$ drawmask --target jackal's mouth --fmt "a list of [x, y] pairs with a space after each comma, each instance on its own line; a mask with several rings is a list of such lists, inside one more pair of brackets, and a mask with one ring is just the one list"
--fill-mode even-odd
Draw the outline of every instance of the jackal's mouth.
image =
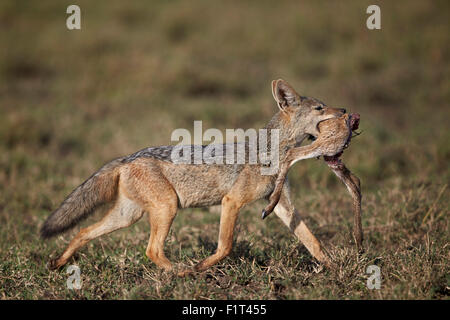
[[[344, 149], [345, 149], [349, 146], [351, 139], [354, 135], [358, 135], [360, 134], [355, 131], [358, 129], [360, 120], [360, 116], [358, 113], [354, 113], [349, 115], [349, 127], [351, 131], [351, 132], [345, 145], [344, 144]], [[343, 151], [342, 151], [337, 154], [333, 156], [324, 156], [324, 160], [326, 161], [328, 165], [332, 166], [336, 166], [340, 164], [341, 162], [340, 156], [341, 157], [343, 153]]]

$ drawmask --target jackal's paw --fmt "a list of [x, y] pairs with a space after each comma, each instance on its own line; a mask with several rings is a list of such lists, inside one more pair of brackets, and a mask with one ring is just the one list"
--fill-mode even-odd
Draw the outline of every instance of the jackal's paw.
[[[321, 271], [325, 268], [331, 270], [336, 270], [338, 268], [338, 264], [333, 260], [329, 258], [327, 258], [319, 263], [321, 263], [321, 267], [320, 272]], [[319, 265], [317, 269], [319, 269], [320, 268]]]
[[60, 266], [57, 261], [59, 260], [57, 259], [53, 259], [48, 262], [47, 267], [50, 270], [55, 270], [59, 269]]
[[365, 254], [365, 249], [362, 247], [357, 247], [357, 256], [360, 257]]
[[186, 269], [185, 269], [178, 272], [177, 275], [179, 277], [185, 277], [191, 275], [192, 275], [196, 272], [195, 271], [194, 269], [188, 269], [190, 268]]

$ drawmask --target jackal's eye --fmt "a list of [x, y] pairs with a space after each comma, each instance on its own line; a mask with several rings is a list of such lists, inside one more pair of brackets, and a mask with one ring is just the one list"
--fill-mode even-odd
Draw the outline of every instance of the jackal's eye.
[[323, 107], [319, 105], [320, 106], [315, 107], [315, 110], [322, 110], [323, 108]]

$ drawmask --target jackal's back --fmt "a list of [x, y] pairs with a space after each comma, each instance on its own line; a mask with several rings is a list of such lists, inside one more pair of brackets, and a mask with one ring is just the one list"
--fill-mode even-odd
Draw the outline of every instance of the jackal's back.
[[[270, 192], [270, 186], [256, 186], [257, 183], [267, 184], [267, 177], [261, 176], [260, 171], [260, 166], [257, 164], [226, 164], [225, 154], [227, 145], [223, 145], [223, 158], [217, 157], [215, 159], [223, 164], [212, 164], [204, 163], [211, 159], [203, 159], [202, 163], [195, 164], [194, 153], [196, 148], [201, 151], [205, 150], [206, 146], [186, 146], [191, 153], [190, 156], [184, 159], [175, 159], [171, 156], [174, 147], [170, 146], [152, 147], [141, 150], [123, 159], [123, 163], [139, 163], [151, 168], [148, 172], [155, 170], [159, 170], [172, 186], [176, 192], [179, 199], [179, 206], [182, 208], [195, 207], [205, 207], [220, 204], [222, 199], [231, 189], [244, 169], [251, 166], [252, 178], [253, 184], [248, 186], [248, 188], [259, 189], [258, 197], [262, 197], [266, 195]], [[240, 152], [245, 152], [245, 159], [248, 159], [248, 149], [244, 149], [234, 148], [235, 160]], [[215, 156], [214, 151], [210, 156]]]

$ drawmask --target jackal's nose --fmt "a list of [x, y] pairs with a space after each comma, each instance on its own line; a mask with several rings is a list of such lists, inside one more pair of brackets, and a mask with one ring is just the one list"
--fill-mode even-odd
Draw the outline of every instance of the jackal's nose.
[[345, 108], [341, 108], [339, 109], [344, 115], [346, 113], [346, 109]]

